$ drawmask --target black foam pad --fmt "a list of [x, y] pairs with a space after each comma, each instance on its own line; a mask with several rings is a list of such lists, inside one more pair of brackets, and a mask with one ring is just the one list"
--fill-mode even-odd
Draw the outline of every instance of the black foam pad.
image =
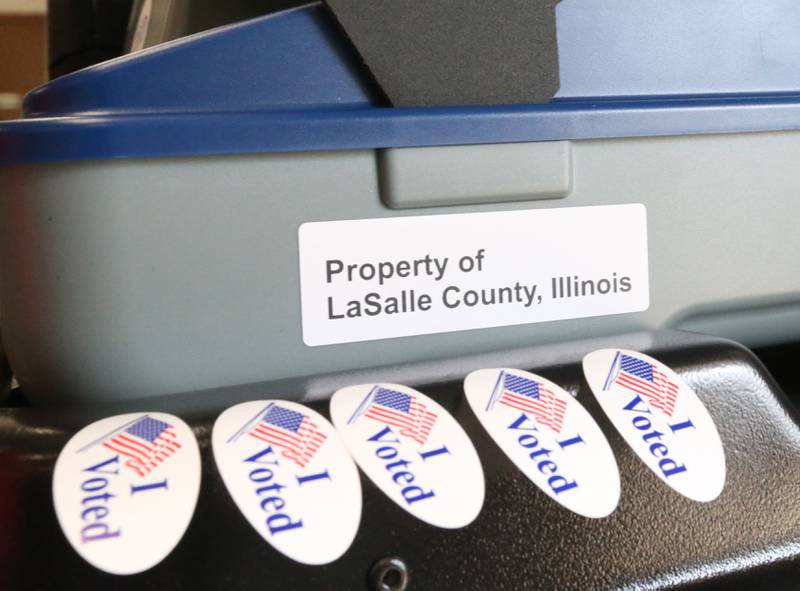
[[559, 76], [555, 8], [559, 0], [325, 0], [393, 105], [406, 106], [482, 105], [544, 102], [550, 100], [559, 88]]

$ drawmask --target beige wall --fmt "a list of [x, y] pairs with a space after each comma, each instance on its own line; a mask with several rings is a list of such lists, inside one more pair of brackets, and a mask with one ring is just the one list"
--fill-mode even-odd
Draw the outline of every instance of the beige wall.
[[33, 0], [0, 0], [0, 120], [20, 117], [19, 104], [25, 93], [47, 80], [47, 31], [46, 2]]

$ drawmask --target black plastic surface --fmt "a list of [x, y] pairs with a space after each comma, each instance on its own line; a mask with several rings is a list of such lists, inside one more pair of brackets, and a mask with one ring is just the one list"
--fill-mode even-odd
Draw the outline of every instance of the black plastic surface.
[[559, 0], [429, 0], [414, 0], [325, 0], [394, 106], [488, 105], [547, 102], [559, 89], [559, 70], [555, 7]]
[[[381, 558], [398, 557], [409, 567], [410, 589], [658, 589], [700, 586], [716, 588], [750, 588], [755, 584], [797, 589], [800, 560], [800, 432], [797, 414], [762, 365], [747, 349], [729, 342], [682, 333], [640, 333], [616, 338], [518, 350], [452, 360], [225, 389], [88, 408], [41, 409], [33, 408], [2, 409], [0, 418], [0, 588], [7, 589], [169, 589], [367, 589], [370, 568]], [[362, 477], [364, 507], [361, 526], [352, 547], [340, 560], [323, 567], [302, 566], [282, 556], [259, 537], [234, 506], [218, 474], [209, 447], [210, 429], [220, 410], [239, 402], [269, 397], [304, 398], [327, 417], [327, 401], [319, 399], [344, 384], [397, 380], [420, 389], [448, 408], [467, 431], [478, 450], [487, 478], [486, 504], [477, 520], [461, 530], [441, 530], [413, 519]], [[160, 564], [144, 574], [123, 577], [104, 574], [85, 563], [70, 547], [56, 523], [51, 498], [51, 473], [58, 451], [71, 435], [90, 422], [103, 417], [136, 410], [168, 411], [180, 416], [192, 425], [202, 447], [203, 481], [196, 513], [181, 544]], [[518, 471], [487, 436], [467, 407], [460, 381], [470, 370], [505, 365], [535, 371], [573, 391], [601, 425], [616, 455], [623, 483], [619, 509], [607, 519], [593, 520], [574, 515], [550, 500]], [[590, 350], [610, 346], [638, 349], [669, 364], [695, 389], [715, 420], [725, 448], [728, 469], [727, 484], [720, 498], [708, 505], [687, 500], [662, 484], [628, 448], [601, 412], [582, 378], [579, 359]]]

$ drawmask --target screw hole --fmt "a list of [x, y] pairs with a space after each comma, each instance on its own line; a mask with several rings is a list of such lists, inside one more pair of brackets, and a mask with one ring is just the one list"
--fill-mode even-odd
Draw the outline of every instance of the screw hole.
[[408, 588], [409, 577], [407, 568], [404, 562], [400, 558], [394, 557], [387, 557], [376, 562], [373, 566], [370, 572], [370, 580], [372, 591], [404, 591]]
[[384, 572], [382, 579], [382, 584], [390, 589], [394, 589], [401, 583], [402, 579], [402, 574], [395, 569], [392, 568]]

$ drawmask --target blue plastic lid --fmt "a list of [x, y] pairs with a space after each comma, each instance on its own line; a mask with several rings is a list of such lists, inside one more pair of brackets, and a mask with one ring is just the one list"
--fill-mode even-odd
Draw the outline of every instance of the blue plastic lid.
[[90, 159], [355, 149], [800, 129], [800, 3], [792, 0], [563, 0], [557, 8], [561, 90], [548, 104], [481, 107], [399, 108], [387, 107], [378, 88], [326, 9], [318, 3], [182, 39], [64, 76], [31, 92], [25, 100], [25, 120], [0, 124], [0, 163], [12, 163]]

